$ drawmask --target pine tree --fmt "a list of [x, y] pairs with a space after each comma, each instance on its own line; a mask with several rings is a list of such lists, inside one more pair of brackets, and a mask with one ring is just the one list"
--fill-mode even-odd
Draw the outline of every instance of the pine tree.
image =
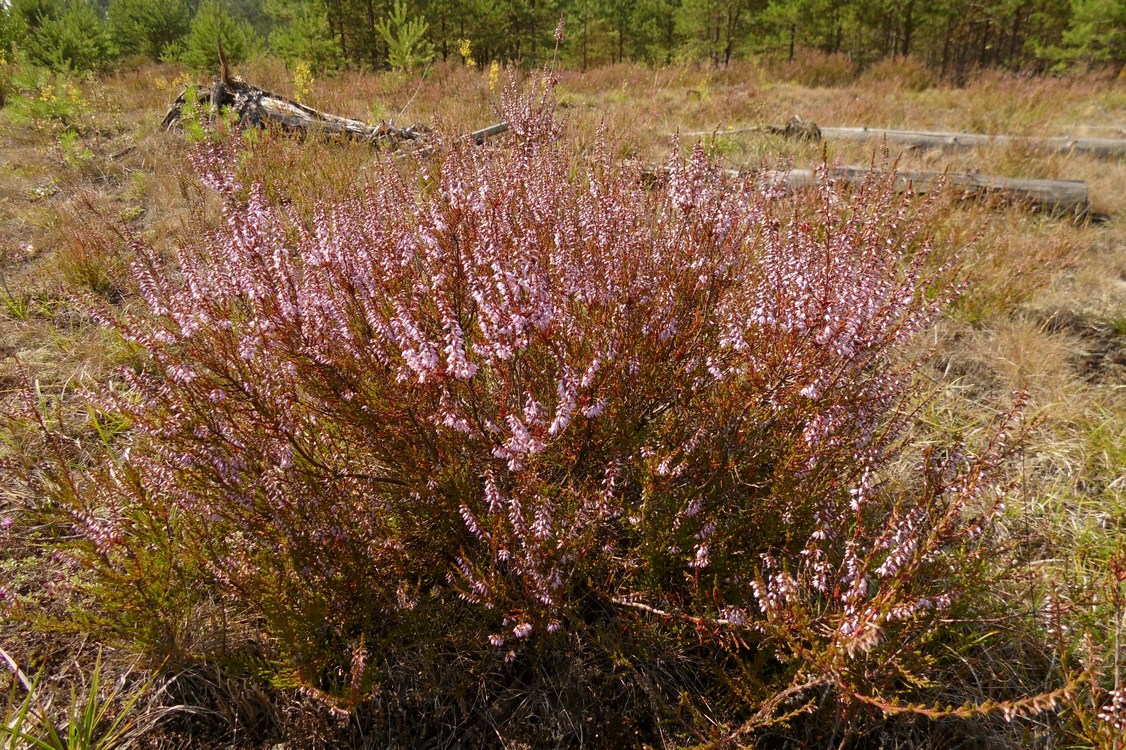
[[193, 69], [214, 71], [219, 69], [218, 46], [221, 42], [230, 63], [242, 62], [252, 53], [255, 43], [253, 31], [246, 23], [238, 21], [220, 5], [219, 0], [203, 0], [192, 22], [189, 33], [172, 51], [172, 55]]
[[342, 59], [341, 51], [332, 34], [328, 15], [321, 3], [312, 3], [305, 0], [266, 0], [265, 9], [274, 23], [274, 29], [270, 34], [268, 44], [271, 52], [290, 63], [302, 62], [308, 64], [313, 71], [320, 72], [337, 67]]
[[108, 23], [115, 42], [120, 50], [127, 53], [145, 55], [154, 59], [160, 58], [170, 46], [187, 34], [191, 26], [192, 10], [188, 0], [110, 0], [108, 8]]
[[28, 57], [34, 62], [56, 70], [87, 71], [103, 65], [115, 56], [116, 49], [106, 24], [89, 0], [71, 0], [60, 9], [52, 8], [38, 17], [38, 24], [31, 28], [27, 44]]
[[388, 64], [396, 71], [410, 72], [429, 63], [434, 57], [434, 47], [426, 38], [429, 26], [425, 19], [417, 16], [409, 16], [405, 3], [400, 0], [396, 0], [390, 14], [374, 26], [376, 30], [387, 46], [388, 54]]

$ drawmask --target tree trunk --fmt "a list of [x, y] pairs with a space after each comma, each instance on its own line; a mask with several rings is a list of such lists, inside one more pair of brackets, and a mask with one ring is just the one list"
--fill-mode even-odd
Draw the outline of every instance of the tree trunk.
[[372, 45], [369, 55], [371, 64], [373, 69], [378, 69], [378, 62], [374, 35], [376, 22], [375, 17], [374, 0], [368, 0], [367, 6], [368, 18], [368, 32], [372, 37]]
[[1013, 68], [1014, 56], [1015, 58], [1020, 27], [1023, 20], [1022, 13], [1022, 8], [1017, 8], [1012, 27], [1009, 47], [1006, 64], [1010, 69]]
[[942, 53], [940, 74], [943, 79], [946, 77], [951, 43], [953, 23], [948, 20], [946, 28]]
[[589, 8], [584, 4], [583, 11], [582, 42], [582, 72], [586, 73], [588, 66], [588, 46], [589, 24]]
[[902, 47], [902, 56], [907, 57], [910, 53], [910, 47], [914, 26], [913, 14], [914, 0], [909, 0], [905, 10], [905, 14], [903, 24]]

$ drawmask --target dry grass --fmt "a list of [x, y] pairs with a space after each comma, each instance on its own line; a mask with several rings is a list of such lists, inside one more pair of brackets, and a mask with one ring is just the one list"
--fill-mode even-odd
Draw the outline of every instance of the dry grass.
[[[945, 430], [980, 424], [1017, 389], [1028, 390], [1039, 424], [1026, 453], [1024, 506], [1013, 509], [1013, 535], [1035, 540], [1028, 564], [1035, 585], [1073, 601], [1074, 623], [1087, 625], [1104, 653], [1114, 632], [1105, 607], [1092, 600], [1105, 581], [1107, 560], [1126, 529], [1126, 219], [1126, 160], [1101, 161], [1081, 156], [1040, 154], [1017, 146], [964, 152], [892, 152], [902, 168], [1087, 179], [1096, 208], [1112, 220], [1095, 226], [950, 200], [936, 229], [939, 241], [950, 250], [973, 243], [964, 258], [972, 287], [927, 343], [936, 350], [931, 428]], [[90, 293], [129, 305], [130, 278], [117, 231], [125, 227], [165, 250], [210, 221], [182, 139], [157, 130], [182, 68], [152, 65], [82, 85], [92, 113], [76, 144], [63, 145], [57, 128], [16, 124], [0, 109], [0, 398], [15, 399], [24, 368], [47, 394], [63, 395], [84, 382], [107, 379], [115, 365], [132, 356], [75, 307], [74, 296]], [[871, 69], [857, 79], [840, 60], [824, 59], [770, 69], [744, 62], [724, 70], [687, 66], [652, 69], [629, 64], [560, 75], [559, 100], [580, 143], [604, 126], [625, 153], [647, 160], [662, 158], [674, 132], [782, 123], [794, 113], [823, 125], [857, 125], [1029, 135], [1114, 135], [1109, 129], [1126, 121], [1126, 94], [1119, 83], [1097, 79], [1032, 79], [988, 72], [963, 89], [937, 84], [916, 67]], [[453, 131], [467, 131], [494, 121], [498, 91], [490, 89], [487, 71], [437, 64], [425, 79], [350, 73], [313, 82], [308, 104], [360, 119], [439, 123]], [[1, 530], [0, 583], [21, 615], [0, 623], [0, 641], [20, 643], [20, 658], [51, 663], [42, 656], [74, 647], [66, 602], [76, 570], [42, 557], [34, 528]], [[291, 140], [272, 133], [259, 138], [249, 171], [282, 194], [315, 200], [362, 189], [368, 157], [364, 146]], [[748, 134], [718, 139], [713, 147], [736, 165], [817, 164], [824, 154], [831, 162], [868, 163], [874, 158], [871, 145], [794, 143], [771, 136]], [[238, 71], [251, 81], [284, 94], [292, 92], [292, 78], [279, 62], [260, 60]], [[28, 499], [7, 483], [0, 490], [0, 518], [8, 517]], [[1098, 743], [1078, 713], [1059, 742]], [[224, 676], [197, 678], [217, 695]], [[206, 630], [186, 612], [185, 633]], [[506, 70], [503, 79], [522, 77], [520, 71]]]

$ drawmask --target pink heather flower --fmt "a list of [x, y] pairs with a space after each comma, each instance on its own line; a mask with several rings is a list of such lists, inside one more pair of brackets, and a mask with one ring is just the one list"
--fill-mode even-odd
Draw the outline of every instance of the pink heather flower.
[[596, 376], [602, 366], [602, 357], [595, 356], [584, 373], [579, 386], [584, 389], [590, 388], [593, 384]]
[[710, 562], [708, 544], [700, 544], [696, 546], [694, 559], [689, 562], [689, 566], [698, 569], [702, 569], [708, 566]]
[[504, 445], [510, 456], [531, 455], [538, 453], [544, 449], [544, 443], [532, 435], [532, 434], [521, 420], [513, 414], [508, 414], [506, 419], [511, 435]]
[[745, 625], [748, 620], [746, 610], [736, 607], [726, 607], [721, 610], [719, 619], [734, 625]]
[[536, 509], [534, 516], [534, 520], [531, 528], [537, 539], [544, 540], [551, 538], [552, 534], [552, 524], [551, 513], [548, 502], [545, 499]]
[[546, 409], [530, 392], [526, 397], [524, 409], [524, 422], [531, 427], [541, 427], [544, 423], [541, 416]]
[[1126, 732], [1126, 688], [1119, 688], [1110, 692], [1111, 700], [1100, 709], [1098, 716], [1099, 720], [1109, 725], [1115, 731]]
[[463, 418], [449, 411], [446, 411], [441, 414], [439, 424], [457, 431], [464, 434], [469, 435], [474, 432], [468, 422]]
[[502, 634], [491, 634], [489, 637], [489, 641], [492, 646], [499, 648], [504, 646], [506, 642], [506, 637]]
[[465, 380], [472, 378], [478, 370], [478, 366], [468, 361], [462, 341], [462, 333], [458, 325], [452, 324], [447, 345], [443, 350], [446, 354], [448, 371], [454, 378]]
[[556, 387], [558, 400], [554, 419], [548, 429], [549, 434], [555, 436], [562, 432], [569, 425], [576, 405], [577, 395], [575, 391], [564, 378], [560, 378], [557, 382]]
[[516, 638], [520, 639], [524, 638], [532, 633], [534, 627], [529, 623], [523, 622], [516, 625], [513, 629], [513, 633]]
[[485, 476], [484, 488], [485, 496], [488, 507], [490, 513], [497, 514], [502, 513], [506, 505], [505, 499], [497, 487], [493, 476], [491, 472], [487, 472]]
[[606, 399], [598, 399], [595, 403], [585, 407], [582, 411], [584, 417], [591, 419], [596, 418], [602, 414], [606, 407], [607, 403]]
[[483, 535], [475, 517], [470, 509], [465, 504], [459, 505], [459, 512], [466, 526], [470, 533], [479, 538]]

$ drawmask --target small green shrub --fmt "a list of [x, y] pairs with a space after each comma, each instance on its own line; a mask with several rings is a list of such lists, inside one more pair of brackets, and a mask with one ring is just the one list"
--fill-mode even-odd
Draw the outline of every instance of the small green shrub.
[[411, 73], [431, 62], [435, 53], [433, 46], [426, 37], [429, 26], [423, 17], [409, 16], [407, 7], [403, 0], [396, 0], [387, 17], [376, 23], [375, 29], [388, 47], [388, 63], [395, 72]]
[[323, 6], [292, 0], [269, 0], [264, 8], [277, 25], [269, 36], [269, 50], [291, 65], [304, 64], [310, 66], [311, 72], [320, 73], [337, 68], [342, 63], [340, 47], [331, 35], [327, 14]]
[[65, 6], [61, 6], [55, 13], [45, 14], [36, 25], [29, 28], [26, 43], [26, 51], [31, 61], [57, 71], [85, 72], [103, 66], [115, 56], [117, 51], [107, 27], [98, 10], [87, 0], [71, 0]]
[[45, 68], [25, 63], [17, 67], [11, 79], [11, 91], [8, 101], [8, 110], [15, 121], [33, 126], [38, 129], [56, 127], [67, 129], [81, 128], [91, 110], [89, 103], [83, 96], [72, 76], [65, 73], [52, 72]]
[[192, 4], [187, 0], [110, 0], [107, 13], [107, 21], [114, 40], [119, 49], [132, 55], [142, 55], [154, 60], [163, 57], [170, 47], [187, 34], [191, 26], [192, 16]]
[[4, 6], [0, 8], [0, 108], [4, 107], [11, 92], [12, 80], [17, 62], [17, 43], [24, 38], [25, 30], [22, 20], [13, 13], [9, 7]]
[[[127, 272], [127, 264], [122, 252], [121, 243], [100, 227], [92, 226], [81, 233], [75, 232], [69, 237], [69, 241], [56, 250], [56, 263], [63, 280], [71, 292], [79, 295], [94, 294], [113, 302], [119, 301], [123, 293], [123, 279]], [[69, 157], [83, 160], [83, 156]]]

